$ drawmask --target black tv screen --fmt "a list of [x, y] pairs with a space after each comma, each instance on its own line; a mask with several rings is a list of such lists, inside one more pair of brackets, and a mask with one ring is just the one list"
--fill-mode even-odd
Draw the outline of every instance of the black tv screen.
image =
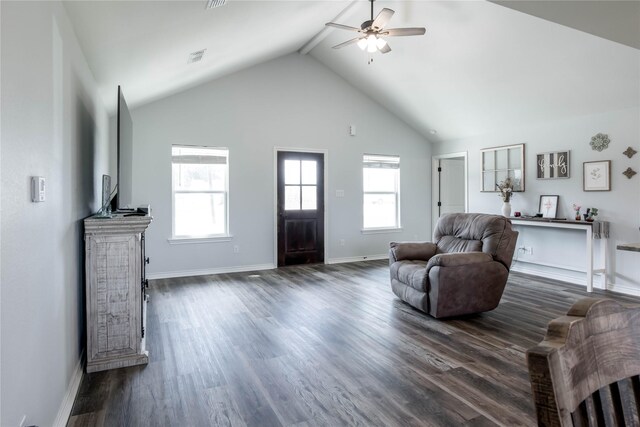
[[117, 121], [117, 185], [116, 208], [119, 210], [132, 208], [132, 200], [133, 160], [133, 128], [132, 119], [126, 101], [122, 92], [121, 86], [118, 86]]

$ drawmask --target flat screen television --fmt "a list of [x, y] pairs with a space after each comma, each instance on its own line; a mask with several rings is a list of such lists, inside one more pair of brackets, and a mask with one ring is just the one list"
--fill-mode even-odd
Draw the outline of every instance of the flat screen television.
[[133, 164], [133, 125], [130, 113], [120, 85], [118, 87], [117, 112], [117, 192], [115, 198], [115, 206], [116, 210], [124, 210], [132, 208]]

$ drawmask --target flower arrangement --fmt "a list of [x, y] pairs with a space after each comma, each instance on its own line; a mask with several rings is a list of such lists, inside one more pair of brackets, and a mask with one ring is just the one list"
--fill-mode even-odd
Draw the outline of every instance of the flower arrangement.
[[576, 220], [580, 220], [581, 219], [581, 215], [580, 212], [582, 207], [581, 206], [574, 203], [572, 206], [572, 207], [575, 212], [575, 216]]
[[505, 203], [509, 203], [513, 195], [513, 180], [509, 177], [495, 185], [499, 191], [499, 195]]

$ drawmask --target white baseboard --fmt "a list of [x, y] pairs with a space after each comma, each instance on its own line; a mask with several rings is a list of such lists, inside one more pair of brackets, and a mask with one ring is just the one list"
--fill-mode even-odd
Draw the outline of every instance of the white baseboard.
[[328, 259], [325, 264], [333, 264], [346, 263], [363, 261], [376, 260], [388, 259], [388, 254], [381, 255], [377, 255], [359, 256], [354, 257], [334, 258]]
[[[533, 263], [518, 261], [514, 261], [511, 268], [511, 271], [534, 275], [535, 276], [558, 280], [587, 287], [586, 286], [586, 273], [569, 269], [564, 269], [560, 267], [547, 265], [540, 265]], [[612, 283], [607, 283], [606, 290], [628, 295], [640, 296], [640, 288], [634, 286]], [[594, 277], [594, 289], [603, 289], [601, 279], [602, 275], [596, 274]]]
[[187, 270], [153, 273], [148, 273], [147, 278], [151, 280], [156, 279], [161, 279], [182, 277], [186, 277], [208, 275], [227, 273], [245, 272], [261, 270], [268, 270], [277, 268], [274, 264], [260, 264], [256, 265], [248, 265], [225, 267], [207, 269]]
[[[251, 265], [224, 267], [208, 269], [187, 270], [153, 273], [148, 273], [147, 276], [148, 280], [197, 276], [218, 274], [225, 273], [229, 273], [246, 272], [262, 270], [269, 270], [277, 268], [274, 264], [260, 264], [256, 265]], [[326, 264], [333, 264], [373, 260], [388, 259], [388, 254], [384, 254], [382, 255], [374, 255], [327, 259]]]
[[609, 284], [607, 289], [614, 292], [621, 293], [629, 295], [638, 296], [640, 296], [640, 290], [639, 288], [627, 285], [615, 284]]
[[73, 372], [68, 388], [53, 424], [53, 427], [64, 427], [67, 425], [80, 384], [84, 374], [83, 365], [85, 350], [83, 350]]
[[[584, 286], [586, 287], [586, 273], [570, 270], [547, 266], [532, 264], [534, 263], [518, 262], [514, 261], [511, 267], [511, 271], [538, 276]], [[594, 282], [594, 287], [597, 285]]]

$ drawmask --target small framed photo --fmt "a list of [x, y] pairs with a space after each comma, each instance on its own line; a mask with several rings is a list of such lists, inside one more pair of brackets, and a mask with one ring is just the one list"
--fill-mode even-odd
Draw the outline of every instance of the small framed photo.
[[541, 195], [539, 205], [539, 213], [542, 213], [543, 218], [548, 218], [555, 219], [557, 215], [557, 211], [559, 196], [557, 195]]
[[611, 169], [611, 160], [601, 161], [583, 162], [583, 191], [610, 191], [611, 189], [610, 183]]

